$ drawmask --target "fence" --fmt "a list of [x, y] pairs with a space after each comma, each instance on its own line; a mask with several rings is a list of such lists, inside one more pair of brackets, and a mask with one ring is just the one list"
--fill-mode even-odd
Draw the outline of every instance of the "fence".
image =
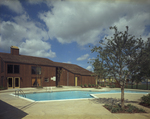
[[[125, 86], [126, 89], [139, 89], [146, 90], [150, 90], [150, 83], [146, 84], [148, 83], [140, 83], [137, 85], [138, 84], [133, 84], [133, 85], [129, 83], [126, 83]], [[108, 86], [111, 88], [119, 88], [118, 84], [116, 83], [100, 82], [102, 83], [98, 84], [103, 87]]]

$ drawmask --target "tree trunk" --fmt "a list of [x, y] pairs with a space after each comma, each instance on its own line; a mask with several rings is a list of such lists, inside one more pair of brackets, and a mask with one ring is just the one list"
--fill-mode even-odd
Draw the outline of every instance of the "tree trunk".
[[146, 88], [148, 91], [148, 78], [147, 81], [147, 88]]
[[123, 110], [124, 108], [124, 85], [122, 85], [121, 88], [121, 106]]

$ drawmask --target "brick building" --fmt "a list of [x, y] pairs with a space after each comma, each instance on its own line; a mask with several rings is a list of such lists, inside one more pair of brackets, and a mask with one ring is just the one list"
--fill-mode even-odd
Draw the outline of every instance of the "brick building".
[[42, 87], [51, 86], [63, 85], [66, 86], [79, 86], [82, 84], [95, 84], [95, 79], [92, 75], [93, 73], [77, 65], [64, 63], [54, 62], [48, 59], [44, 58], [36, 57], [21, 55], [19, 53], [19, 48], [15, 46], [11, 46], [11, 53], [0, 53], [0, 86], [2, 86], [8, 88], [22, 88], [27, 87], [44, 86]]

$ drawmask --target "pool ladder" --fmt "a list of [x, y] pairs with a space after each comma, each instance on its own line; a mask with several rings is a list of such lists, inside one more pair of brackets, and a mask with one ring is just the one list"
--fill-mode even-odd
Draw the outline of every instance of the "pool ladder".
[[[49, 91], [53, 92], [52, 87], [49, 87]], [[48, 91], [48, 88], [46, 86], [46, 91]]]
[[19, 97], [19, 93], [20, 91], [20, 95], [21, 93], [23, 97], [26, 97], [25, 92], [24, 94], [23, 90], [19, 89], [17, 90], [15, 90], [15, 96], [18, 95]]

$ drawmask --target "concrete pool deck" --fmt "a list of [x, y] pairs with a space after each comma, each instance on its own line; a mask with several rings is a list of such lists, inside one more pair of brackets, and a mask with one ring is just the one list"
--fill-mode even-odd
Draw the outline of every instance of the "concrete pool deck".
[[[123, 114], [124, 113], [118, 114], [110, 113], [108, 110], [103, 107], [103, 104], [97, 103], [91, 100], [93, 99], [75, 100], [60, 101], [52, 102], [32, 102], [16, 97], [9, 95], [13, 93], [14, 93], [16, 89], [8, 89], [10, 90], [0, 91], [0, 119], [22, 119], [20, 118], [27, 119], [77, 119], [131, 119], [149, 119], [150, 117], [150, 109], [142, 106], [138, 105], [138, 103], [134, 103], [132, 104], [140, 108], [142, 108], [148, 113], [146, 113]], [[106, 91], [111, 90], [108, 88], [99, 89], [89, 88], [71, 87], [57, 88], [53, 87], [53, 91], [72, 90], [85, 90], [102, 91]], [[125, 99], [127, 99], [131, 101], [139, 101], [139, 99], [144, 95], [142, 94], [125, 94]], [[121, 95], [119, 94], [96, 94], [97, 97], [104, 98], [119, 98], [120, 100]], [[30, 88], [22, 88], [22, 89], [25, 93], [30, 92], [41, 92], [46, 91], [46, 88], [42, 89]]]

